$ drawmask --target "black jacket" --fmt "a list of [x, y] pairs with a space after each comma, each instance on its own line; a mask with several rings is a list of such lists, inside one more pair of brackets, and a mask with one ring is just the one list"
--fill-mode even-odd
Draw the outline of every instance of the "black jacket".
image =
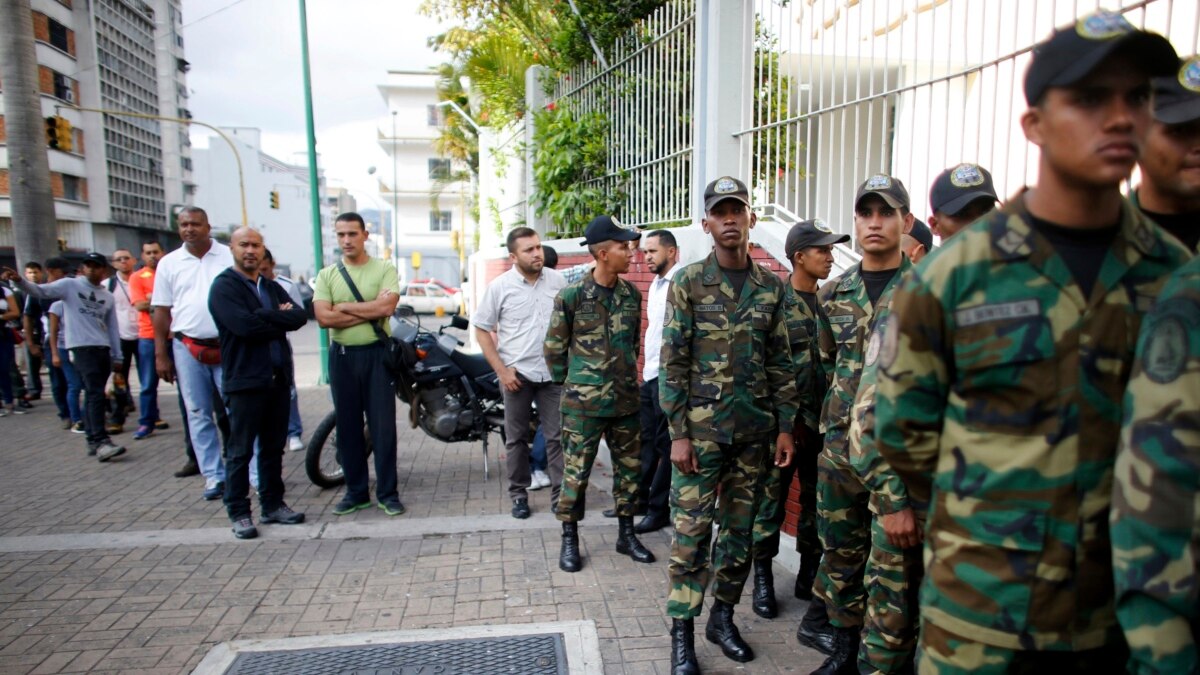
[[271, 342], [278, 341], [283, 351], [285, 373], [289, 384], [294, 380], [291, 348], [286, 339], [286, 333], [300, 329], [307, 321], [305, 309], [293, 307], [290, 311], [277, 309], [281, 304], [293, 302], [277, 282], [264, 279], [270, 294], [272, 309], [264, 308], [256, 292], [249, 284], [245, 277], [231, 267], [217, 276], [210, 290], [208, 306], [218, 328], [224, 392], [228, 393], [270, 386], [273, 376], [270, 349]]

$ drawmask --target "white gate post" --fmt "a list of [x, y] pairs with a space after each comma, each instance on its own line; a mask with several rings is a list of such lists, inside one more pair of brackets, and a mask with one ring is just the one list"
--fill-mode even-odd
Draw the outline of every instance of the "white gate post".
[[539, 65], [532, 65], [525, 72], [525, 91], [526, 113], [523, 121], [525, 126], [525, 143], [524, 180], [525, 216], [526, 226], [533, 228], [544, 240], [547, 230], [547, 219], [536, 215], [535, 199], [534, 160], [536, 149], [534, 120], [536, 113], [544, 109], [546, 100], [543, 84], [546, 68]]

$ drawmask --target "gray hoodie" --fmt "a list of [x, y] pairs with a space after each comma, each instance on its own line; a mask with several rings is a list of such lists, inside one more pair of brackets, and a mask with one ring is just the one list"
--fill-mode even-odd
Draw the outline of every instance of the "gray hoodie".
[[60, 300], [64, 303], [68, 319], [64, 321], [66, 345], [68, 349], [83, 347], [110, 347], [113, 362], [122, 361], [122, 354], [114, 298], [111, 292], [102, 286], [94, 286], [83, 277], [68, 277], [45, 284], [34, 284], [21, 277], [20, 286], [28, 295], [42, 299]]

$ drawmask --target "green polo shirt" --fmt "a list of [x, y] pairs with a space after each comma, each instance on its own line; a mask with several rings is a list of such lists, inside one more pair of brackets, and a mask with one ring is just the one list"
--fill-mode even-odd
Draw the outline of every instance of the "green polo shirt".
[[[370, 258], [367, 263], [360, 265], [346, 265], [347, 270], [363, 299], [368, 302], [376, 299], [382, 289], [387, 288], [398, 294], [399, 290], [398, 276], [395, 266], [390, 262], [380, 259]], [[334, 305], [357, 301], [335, 264], [322, 269], [317, 275], [313, 301], [327, 301]], [[367, 345], [379, 340], [370, 323], [363, 323], [347, 328], [334, 328], [330, 329], [333, 342], [345, 346]], [[383, 330], [390, 334], [389, 321], [381, 321]]]

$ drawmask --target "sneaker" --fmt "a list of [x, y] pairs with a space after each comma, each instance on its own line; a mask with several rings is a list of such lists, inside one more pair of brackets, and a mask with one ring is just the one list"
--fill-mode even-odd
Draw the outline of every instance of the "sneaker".
[[105, 426], [106, 433], [111, 434], [118, 434], [123, 433], [124, 429], [123, 423], [107, 423]]
[[405, 513], [406, 509], [399, 499], [393, 499], [379, 502], [378, 506], [389, 516], [398, 516]]
[[232, 530], [235, 536], [240, 539], [252, 539], [258, 537], [258, 532], [251, 517], [247, 515], [239, 518], [233, 522]]
[[333, 509], [333, 514], [338, 516], [345, 515], [371, 507], [370, 500], [359, 502], [348, 497], [344, 497]]
[[526, 490], [530, 491], [534, 491], [542, 489], [544, 487], [541, 483], [537, 476], [538, 471], [532, 471], [530, 477], [530, 483]]
[[6, 417], [10, 415], [11, 413], [10, 409], [2, 406], [0, 406], [0, 417]]
[[203, 493], [203, 499], [207, 501], [212, 501], [222, 497], [225, 489], [225, 482], [212, 478], [208, 478], [205, 483], [206, 487]]
[[89, 445], [87, 453], [87, 456], [92, 457], [96, 456], [97, 452], [99, 446], [93, 445]]
[[142, 425], [137, 428], [133, 435], [133, 440], [141, 440], [150, 436], [154, 431], [154, 426]]
[[153, 425], [156, 430], [165, 430], [169, 428], [169, 424], [162, 420], [157, 420]]
[[302, 441], [300, 436], [291, 436], [288, 440], [287, 449], [290, 451], [301, 451], [305, 449], [305, 445]]
[[70, 430], [73, 428], [73, 424], [69, 418], [61, 418], [60, 420], [63, 430]]
[[173, 473], [173, 477], [181, 478], [199, 475], [200, 471], [195, 461], [189, 458], [183, 467]]
[[9, 413], [17, 415], [23, 415], [27, 413], [27, 411], [21, 407], [14, 406], [14, 407], [9, 408]]
[[531, 513], [527, 500], [522, 498], [514, 499], [511, 514], [515, 519], [526, 519], [530, 517]]
[[281, 504], [279, 508], [269, 512], [264, 512], [259, 521], [264, 524], [274, 523], [288, 525], [304, 523], [305, 519], [305, 514], [293, 510], [285, 504]]
[[83, 422], [79, 421], [74, 423], [71, 428], [71, 433], [81, 434], [85, 434], [86, 432], [85, 426]]
[[98, 461], [102, 462], [106, 462], [113, 458], [121, 455], [127, 452], [125, 448], [114, 444], [110, 441], [105, 441], [98, 446], [95, 451]]
[[31, 409], [34, 407], [27, 398], [22, 398], [24, 399], [19, 399], [16, 403], [17, 409]]
[[531, 478], [537, 484], [539, 489], [551, 486], [551, 481], [546, 472], [539, 470], [535, 470]]

